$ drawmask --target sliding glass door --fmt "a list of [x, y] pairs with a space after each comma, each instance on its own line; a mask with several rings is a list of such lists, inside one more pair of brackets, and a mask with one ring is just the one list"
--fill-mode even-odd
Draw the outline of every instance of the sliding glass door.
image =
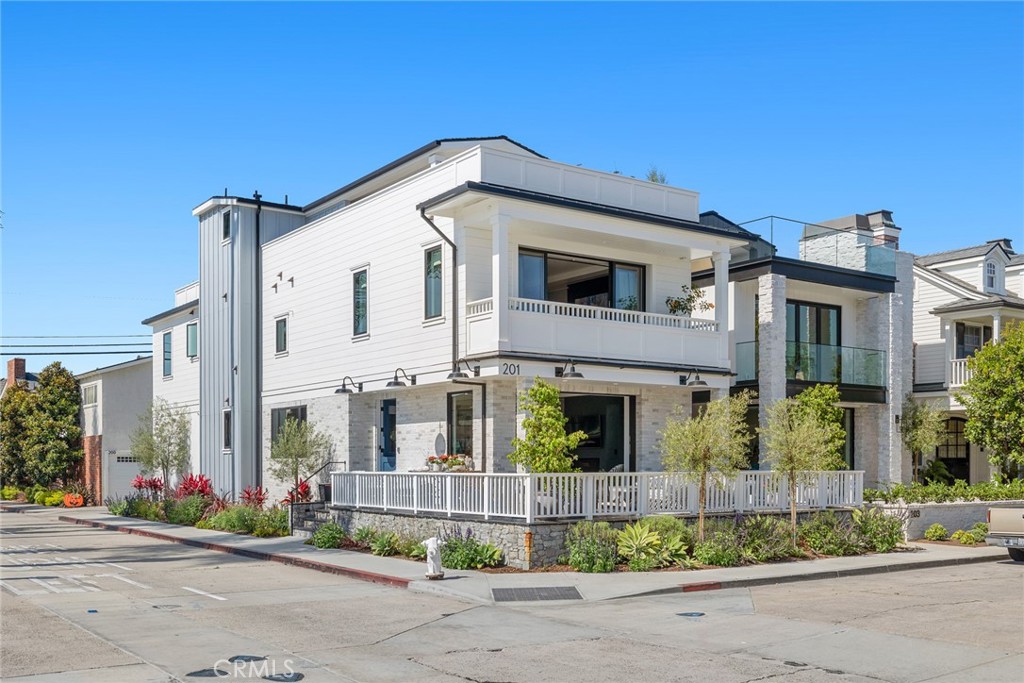
[[572, 304], [629, 310], [644, 310], [644, 266], [600, 260], [586, 257], [528, 250], [520, 250], [519, 255], [519, 298], [553, 301]]

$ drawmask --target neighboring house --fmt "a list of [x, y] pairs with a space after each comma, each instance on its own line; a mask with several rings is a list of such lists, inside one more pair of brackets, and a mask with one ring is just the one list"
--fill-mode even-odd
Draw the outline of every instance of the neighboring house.
[[161, 399], [174, 407], [186, 410], [190, 416], [191, 460], [190, 469], [194, 472], [206, 472], [200, 461], [200, 363], [199, 282], [194, 282], [175, 291], [174, 307], [141, 322], [153, 328], [153, 362], [149, 368], [152, 391], [143, 409], [147, 408], [150, 401]]
[[7, 364], [7, 373], [5, 378], [0, 378], [0, 397], [2, 397], [4, 392], [8, 386], [12, 386], [15, 382], [21, 382], [30, 390], [34, 389], [38, 383], [38, 376], [37, 374], [26, 371], [26, 360], [23, 358], [10, 358]]
[[[812, 224], [799, 224], [772, 217], [745, 226], [775, 235], [776, 246], [783, 246], [778, 236], [794, 226], [800, 230], [798, 257], [783, 257], [767, 241], [753, 242], [747, 254], [734, 254], [729, 270], [730, 330], [734, 347], [735, 390], [750, 389], [756, 392], [758, 407], [751, 410], [748, 422], [753, 426], [766, 423], [765, 405], [820, 383], [835, 384], [839, 390], [846, 434], [844, 455], [848, 468], [865, 471], [865, 485], [909, 480], [912, 473], [909, 455], [904, 456], [898, 425], [903, 395], [911, 388], [903, 382], [911, 374], [911, 254], [898, 250], [900, 229], [893, 223], [891, 212], [885, 210]], [[718, 279], [707, 263], [694, 278], [698, 286], [716, 285]], [[702, 214], [702, 219], [717, 226], [729, 221], [718, 214]], [[759, 449], [754, 441], [751, 468], [758, 468]], [[709, 296], [717, 305], [719, 297]]]
[[127, 496], [132, 493], [131, 481], [140, 471], [138, 462], [131, 454], [130, 438], [152, 399], [152, 357], [141, 357], [133, 360], [94, 370], [77, 375], [81, 390], [81, 419], [84, 456], [83, 467], [84, 482], [92, 491], [98, 503], [109, 497]]
[[970, 376], [966, 361], [985, 343], [998, 341], [1002, 330], [1009, 321], [1024, 322], [1024, 254], [1015, 254], [1010, 239], [993, 239], [980, 245], [917, 257], [914, 262], [914, 393], [917, 398], [931, 402], [947, 412], [946, 437], [935, 453], [954, 476], [973, 483], [989, 479], [992, 472], [984, 450], [969, 442], [964, 435], [965, 413], [954, 392], [966, 383]]

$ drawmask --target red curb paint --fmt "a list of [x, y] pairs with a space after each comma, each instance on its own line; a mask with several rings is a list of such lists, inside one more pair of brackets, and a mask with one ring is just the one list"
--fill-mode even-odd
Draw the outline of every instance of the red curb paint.
[[238, 548], [192, 539], [185, 539], [147, 530], [127, 527], [121, 527], [93, 520], [79, 519], [62, 515], [58, 517], [59, 521], [101, 529], [120, 532], [165, 541], [172, 542], [203, 549], [237, 555], [257, 560], [270, 561], [347, 577], [377, 584], [407, 589], [410, 579], [329, 564], [314, 560]]
[[682, 585], [681, 588], [682, 592], [691, 592], [713, 590], [721, 589], [722, 587], [720, 582], [705, 582], [701, 583], [698, 583]]

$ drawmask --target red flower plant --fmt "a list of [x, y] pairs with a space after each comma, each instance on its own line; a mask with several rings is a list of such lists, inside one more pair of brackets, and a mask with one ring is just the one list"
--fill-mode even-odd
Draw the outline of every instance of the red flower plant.
[[311, 489], [307, 481], [303, 481], [296, 487], [290, 490], [285, 498], [280, 501], [284, 504], [303, 503], [311, 501], [312, 497]]
[[180, 482], [176, 492], [176, 498], [181, 499], [193, 495], [199, 495], [208, 498], [213, 495], [212, 482], [206, 475], [200, 474], [196, 475], [190, 474]]
[[261, 487], [252, 487], [246, 486], [240, 496], [241, 504], [258, 509], [262, 509], [266, 501], [268, 490]]

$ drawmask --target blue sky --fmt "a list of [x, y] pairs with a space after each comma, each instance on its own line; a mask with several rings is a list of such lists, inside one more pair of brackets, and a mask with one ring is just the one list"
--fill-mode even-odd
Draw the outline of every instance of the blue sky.
[[[1021, 3], [415, 4], [1, 3], [2, 79], [2, 335], [121, 335], [147, 333], [140, 320], [172, 306], [173, 289], [197, 278], [195, 205], [228, 187], [229, 193], [306, 203], [435, 138], [505, 134], [558, 161], [639, 176], [655, 163], [673, 184], [701, 191], [701, 205], [740, 221], [773, 214], [813, 221], [882, 208], [893, 210], [907, 249], [922, 253], [1008, 236], [1024, 251], [1024, 7]], [[65, 364], [79, 372], [126, 359], [122, 356], [64, 356]], [[54, 357], [30, 357], [29, 369], [39, 369]]]

